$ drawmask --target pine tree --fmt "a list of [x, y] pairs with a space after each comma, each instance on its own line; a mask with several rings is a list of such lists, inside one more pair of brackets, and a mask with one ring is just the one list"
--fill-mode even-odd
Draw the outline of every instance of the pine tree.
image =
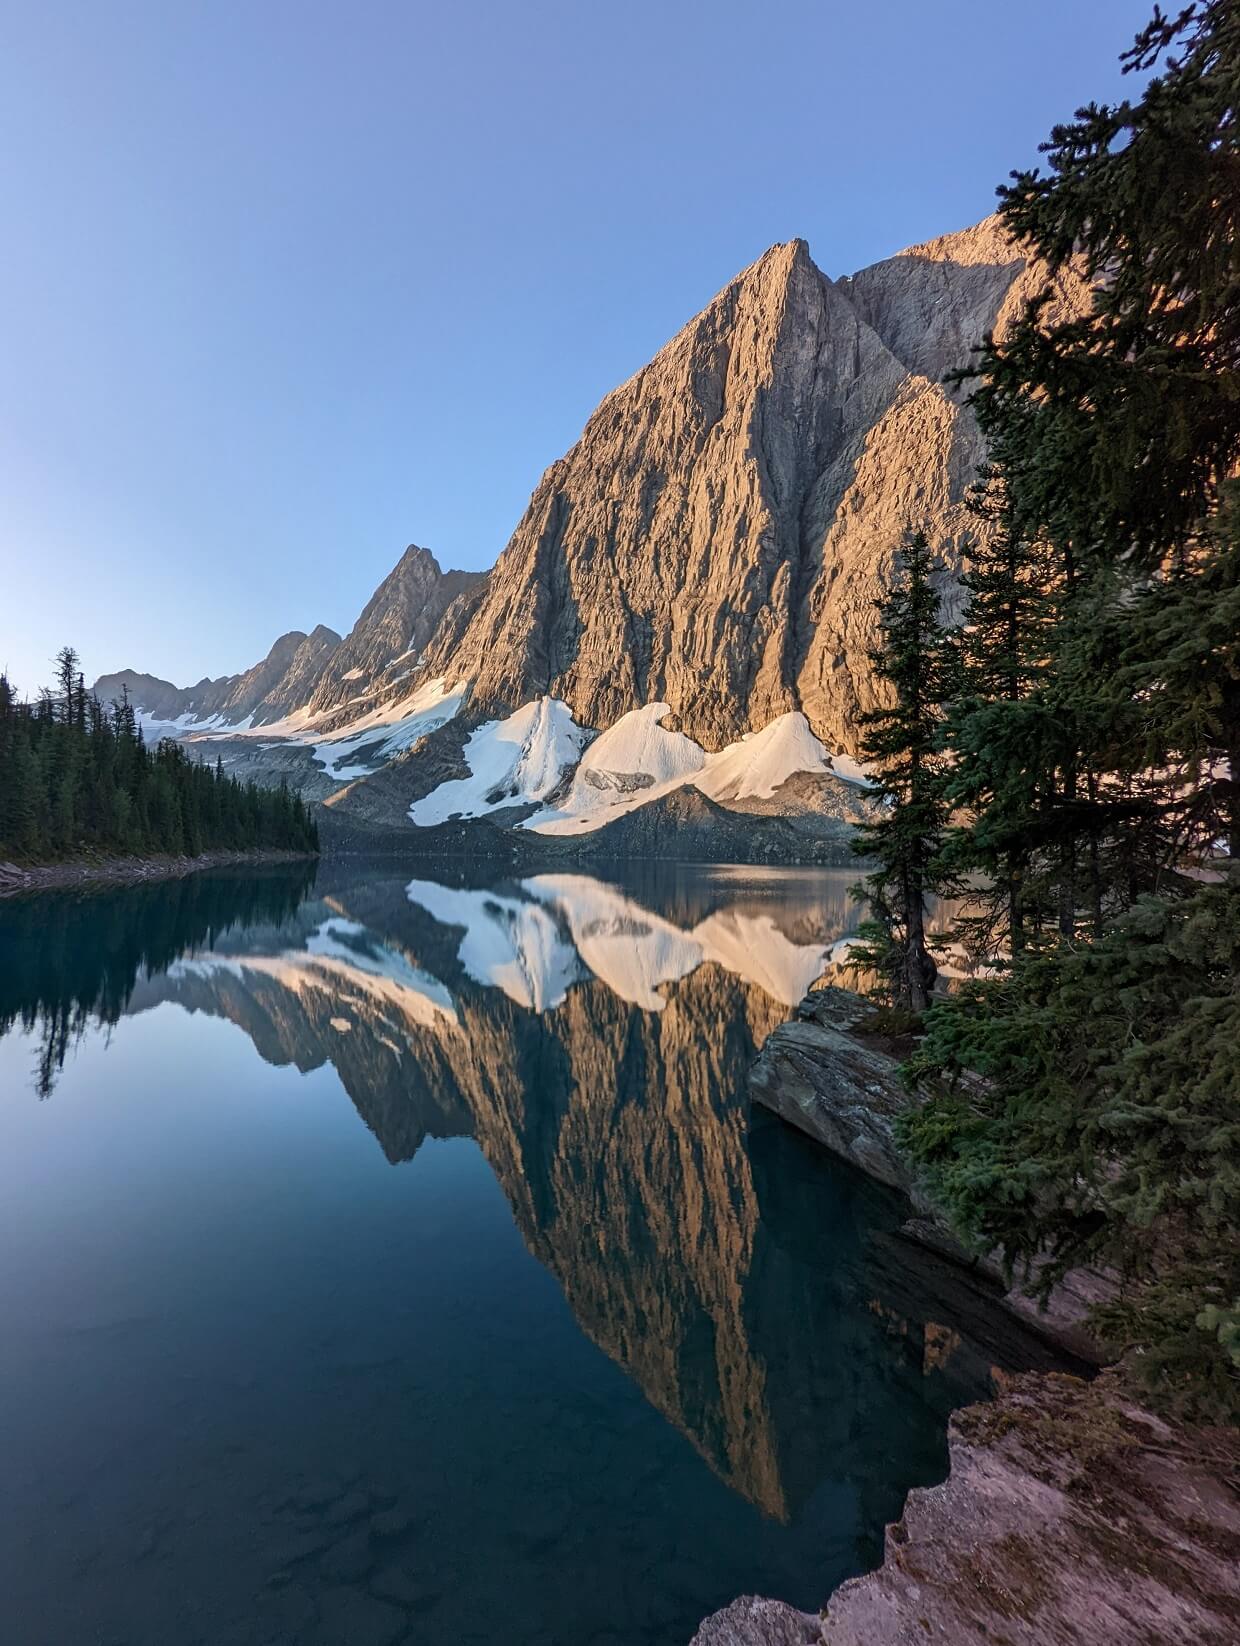
[[940, 598], [932, 583], [933, 557], [924, 532], [911, 533], [898, 557], [892, 587], [879, 606], [883, 639], [871, 658], [877, 674], [890, 687], [891, 705], [863, 716], [863, 758], [870, 764], [873, 784], [887, 804], [886, 816], [859, 829], [853, 849], [879, 863], [864, 884], [875, 915], [863, 930], [857, 964], [874, 963], [886, 975], [895, 1004], [916, 1014], [926, 1010], [938, 975], [926, 936], [926, 899], [931, 893], [947, 889], [948, 877], [939, 856], [947, 820], [942, 743], [944, 711], [950, 695], [951, 671], [939, 618]]
[[65, 646], [58, 653], [55, 660], [57, 681], [59, 688], [59, 712], [64, 725], [73, 724], [76, 718], [75, 704], [76, 688], [80, 673], [78, 655], [73, 647]]

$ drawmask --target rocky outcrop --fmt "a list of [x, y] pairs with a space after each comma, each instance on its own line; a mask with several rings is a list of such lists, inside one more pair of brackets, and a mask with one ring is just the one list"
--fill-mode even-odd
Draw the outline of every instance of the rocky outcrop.
[[749, 1073], [750, 1096], [871, 1177], [906, 1194], [920, 1213], [933, 1214], [894, 1142], [894, 1121], [909, 1108], [910, 1096], [899, 1075], [898, 1062], [879, 1043], [859, 1037], [854, 1031], [870, 1011], [862, 997], [838, 988], [814, 989], [797, 1008], [795, 1017], [772, 1034]]
[[1002, 1641], [1008, 1646], [1228, 1646], [1240, 1636], [1240, 1503], [1231, 1480], [1240, 1465], [1240, 1439], [1233, 1430], [1191, 1429], [1162, 1419], [1130, 1402], [1107, 1377], [1091, 1385], [1053, 1373], [1017, 1378], [1001, 1399], [957, 1413], [949, 1428], [950, 1473], [943, 1485], [911, 1491], [903, 1516], [888, 1528], [885, 1561], [878, 1571], [842, 1584], [818, 1619], [776, 1602], [743, 1598], [705, 1622], [692, 1646], [911, 1646], [930, 1641], [972, 1646]]

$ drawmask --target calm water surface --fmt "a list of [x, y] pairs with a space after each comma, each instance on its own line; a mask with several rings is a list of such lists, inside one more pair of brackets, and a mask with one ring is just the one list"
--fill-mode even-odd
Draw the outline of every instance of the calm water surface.
[[317, 875], [212, 876], [82, 898], [46, 898], [0, 908], [0, 1588], [8, 1646], [183, 1646], [273, 1642], [673, 1646], [736, 1593], [756, 1590], [816, 1609], [836, 1582], [880, 1559], [882, 1531], [911, 1485], [942, 1477], [946, 1413], [1039, 1354], [898, 1239], [899, 1206], [745, 1101], [745, 1069], [853, 922], [845, 874], [713, 870], [623, 882], [560, 874], [485, 886], [325, 866]]

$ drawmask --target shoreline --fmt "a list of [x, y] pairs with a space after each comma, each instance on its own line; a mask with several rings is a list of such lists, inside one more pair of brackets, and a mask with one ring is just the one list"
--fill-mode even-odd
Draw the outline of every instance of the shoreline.
[[24, 865], [0, 861], [0, 899], [39, 894], [44, 891], [124, 885], [180, 878], [208, 869], [235, 866], [256, 866], [317, 860], [317, 854], [288, 851], [259, 850], [204, 852], [195, 856], [165, 855], [68, 860], [52, 864]]
[[[1240, 1512], [1229, 1476], [1240, 1461], [1236, 1432], [1156, 1415], [1124, 1388], [1104, 1347], [1093, 1342], [1084, 1317], [1106, 1287], [1106, 1277], [1080, 1270], [1056, 1290], [1045, 1313], [991, 1276], [995, 1304], [1018, 1316], [1057, 1347], [1104, 1368], [1089, 1381], [1060, 1372], [1026, 1372], [1006, 1381], [991, 1399], [956, 1410], [948, 1425], [948, 1472], [937, 1486], [911, 1489], [899, 1518], [888, 1525], [882, 1562], [833, 1590], [815, 1616], [778, 1601], [745, 1594], [703, 1621], [690, 1646], [905, 1646], [924, 1638], [977, 1646], [1001, 1639], [1013, 1646], [1039, 1646], [1051, 1640], [1101, 1646], [1128, 1639], [1178, 1646], [1224, 1646], [1240, 1624]], [[895, 1050], [855, 1030], [867, 1004], [848, 990], [813, 989], [790, 1020], [772, 1033], [750, 1072], [750, 1097], [873, 1179], [901, 1192], [913, 1214], [900, 1233], [984, 1277], [987, 1265], [970, 1263], [925, 1201], [893, 1142], [893, 1118], [914, 1100], [898, 1078]]]

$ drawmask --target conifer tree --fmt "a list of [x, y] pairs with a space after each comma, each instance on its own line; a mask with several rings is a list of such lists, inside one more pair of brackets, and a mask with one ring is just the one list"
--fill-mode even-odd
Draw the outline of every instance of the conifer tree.
[[932, 582], [933, 558], [924, 532], [911, 533], [899, 555], [891, 590], [879, 605], [883, 638], [871, 658], [877, 673], [890, 689], [891, 704], [863, 716], [863, 758], [870, 764], [874, 786], [887, 805], [886, 815], [860, 828], [852, 844], [859, 854], [877, 859], [879, 866], [866, 878], [866, 891], [874, 913], [862, 931], [857, 964], [874, 963], [887, 978], [895, 1004], [916, 1014], [926, 1010], [938, 975], [926, 934], [927, 897], [946, 888], [947, 877], [939, 856], [947, 817], [942, 746], [943, 717], [950, 690], [951, 670], [939, 618], [940, 598]]
[[[1030, 738], [989, 739], [1001, 699], [973, 701], [952, 722], [952, 750], [958, 769], [989, 761], [984, 780], [972, 772], [975, 841], [997, 826], [1004, 849], [1043, 863], [1059, 904], [1059, 941], [1026, 948], [1003, 979], [979, 981], [929, 1012], [927, 1036], [909, 1072], [927, 1098], [906, 1123], [903, 1137], [931, 1192], [978, 1246], [995, 1248], [1042, 1292], [1076, 1262], [1101, 1260], [1119, 1272], [1126, 1289], [1106, 1319], [1133, 1370], [1167, 1401], [1211, 1414], [1240, 1411], [1240, 1180], [1235, 1172], [1240, 975], [1240, 504], [1233, 476], [1240, 456], [1240, 136], [1235, 113], [1240, 71], [1240, 7], [1202, 0], [1169, 19], [1158, 11], [1125, 60], [1127, 69], [1158, 70], [1137, 101], [1087, 108], [1051, 135], [1049, 174], [1021, 173], [1003, 193], [1002, 217], [1057, 272], [1072, 261], [1096, 287], [1090, 314], [1052, 324], [1050, 286], [1002, 341], [986, 340], [972, 398], [1008, 502], [1007, 522], [1020, 544], [1046, 544], [1060, 568], [1060, 593], [1042, 670], [1023, 703]], [[1022, 761], [1039, 779], [1019, 802]]]
[[162, 740], [153, 751], [147, 748], [125, 692], [109, 713], [84, 686], [75, 651], [66, 646], [57, 658], [59, 697], [45, 690], [35, 706], [19, 702], [7, 678], [0, 674], [0, 854], [37, 861], [60, 858], [82, 851], [181, 853], [223, 848], [256, 848], [317, 852], [317, 828], [304, 802], [286, 789], [263, 791], [192, 759], [175, 740]]

